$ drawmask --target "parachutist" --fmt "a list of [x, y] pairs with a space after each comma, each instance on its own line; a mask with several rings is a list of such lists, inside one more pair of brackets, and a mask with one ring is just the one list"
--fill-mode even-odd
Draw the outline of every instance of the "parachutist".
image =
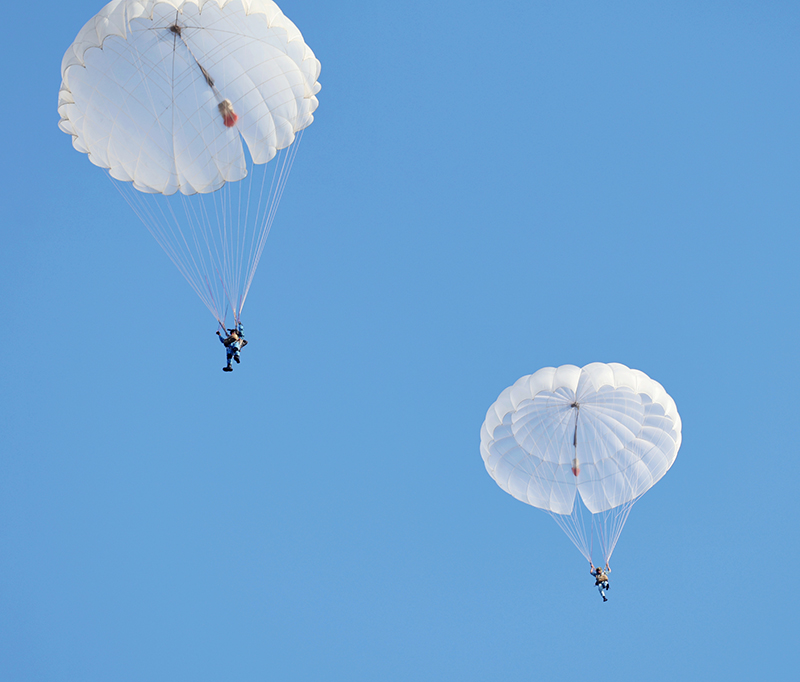
[[232, 373], [233, 369], [231, 363], [233, 359], [238, 365], [240, 362], [240, 351], [249, 343], [244, 338], [243, 329], [243, 325], [239, 322], [235, 328], [227, 330], [228, 334], [224, 339], [218, 330], [216, 333], [219, 338], [221, 343], [225, 346], [226, 352], [227, 365], [223, 367], [223, 371]]
[[[605, 590], [609, 590], [609, 580], [605, 571], [600, 567], [595, 568], [590, 560], [590, 574], [595, 577], [595, 587], [596, 585], [605, 603], [607, 599], [605, 594]], [[606, 570], [610, 573], [610, 569], [606, 563]]]

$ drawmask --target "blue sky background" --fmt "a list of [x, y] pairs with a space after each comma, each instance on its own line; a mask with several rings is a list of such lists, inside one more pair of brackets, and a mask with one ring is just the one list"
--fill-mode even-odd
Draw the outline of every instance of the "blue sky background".
[[[214, 321], [107, 179], [57, 130], [61, 56], [100, 1], [44, 2], [5, 7], [2, 196], [1, 307], [5, 324], [0, 426], [0, 678], [11, 681], [272, 680], [795, 680], [798, 657], [798, 456], [800, 172], [800, 5], [793, 0], [712, 1], [340, 2], [284, 0], [281, 4], [322, 62], [320, 108], [305, 137], [244, 312], [250, 344], [234, 374], [225, 374]], [[484, 413], [505, 387], [542, 366], [620, 361], [659, 380], [676, 401], [685, 427], [675, 467], [635, 506], [615, 552], [609, 604], [601, 603], [581, 555], [546, 514], [510, 498], [486, 474], [477, 448]]]

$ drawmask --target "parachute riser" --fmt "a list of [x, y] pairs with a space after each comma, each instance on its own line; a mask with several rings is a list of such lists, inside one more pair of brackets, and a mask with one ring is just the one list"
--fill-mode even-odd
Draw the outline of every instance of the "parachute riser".
[[580, 498], [576, 497], [572, 512], [567, 515], [548, 512], [588, 562], [593, 562], [594, 548], [594, 541], [596, 536], [601, 559], [595, 565], [608, 565], [631, 509], [640, 496], [635, 499], [618, 507], [606, 511], [593, 514], [585, 507]]

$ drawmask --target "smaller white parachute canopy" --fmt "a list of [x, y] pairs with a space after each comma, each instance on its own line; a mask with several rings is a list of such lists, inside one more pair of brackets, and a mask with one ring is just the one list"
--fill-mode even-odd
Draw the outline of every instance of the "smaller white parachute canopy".
[[481, 453], [487, 470], [501, 488], [519, 500], [552, 514], [586, 557], [591, 561], [592, 529], [587, 534], [577, 497], [591, 515], [602, 515], [598, 531], [605, 561], [609, 558], [631, 506], [664, 475], [674, 462], [681, 443], [681, 422], [675, 403], [660, 384], [641, 372], [617, 363], [593, 363], [581, 368], [571, 365], [545, 368], [522, 378], [503, 392], [489, 410], [481, 430]]

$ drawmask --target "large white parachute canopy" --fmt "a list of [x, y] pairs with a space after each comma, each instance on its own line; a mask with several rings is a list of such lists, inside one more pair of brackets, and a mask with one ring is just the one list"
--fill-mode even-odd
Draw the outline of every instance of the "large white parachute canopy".
[[501, 488], [519, 500], [550, 513], [586, 558], [591, 561], [596, 535], [603, 562], [608, 562], [633, 504], [663, 476], [673, 463], [681, 443], [681, 421], [674, 402], [661, 385], [641, 372], [616, 363], [593, 363], [581, 368], [571, 365], [545, 368], [522, 378], [503, 392], [489, 410], [481, 430], [481, 453], [487, 470]]
[[96, 165], [106, 169], [145, 224], [222, 325], [229, 310], [237, 323], [298, 145], [300, 134], [312, 121], [318, 102], [320, 64], [298, 30], [272, 0], [113, 0], [85, 25], [63, 58], [59, 99], [60, 129], [73, 136], [73, 145]]

